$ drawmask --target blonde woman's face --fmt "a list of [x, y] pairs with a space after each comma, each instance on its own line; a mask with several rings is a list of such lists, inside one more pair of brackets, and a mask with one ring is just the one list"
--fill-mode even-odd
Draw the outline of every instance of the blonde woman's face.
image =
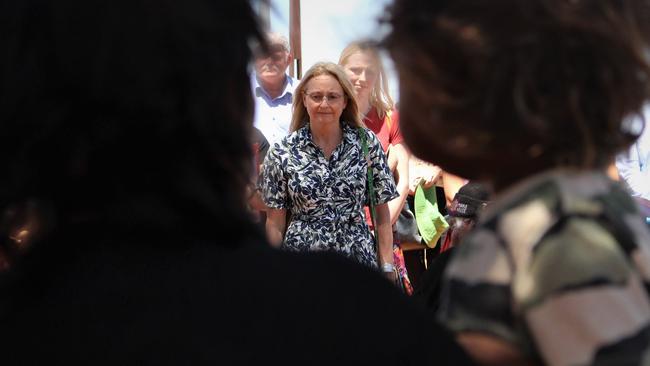
[[359, 52], [352, 54], [342, 66], [346, 72], [349, 79], [354, 87], [358, 100], [369, 100], [371, 90], [377, 81], [378, 75], [378, 67], [372, 54], [368, 52]]
[[342, 88], [337, 79], [329, 75], [321, 75], [314, 77], [307, 82], [303, 96], [303, 101], [312, 125], [317, 124], [325, 124], [338, 123], [343, 111], [347, 105], [347, 101], [346, 96]]

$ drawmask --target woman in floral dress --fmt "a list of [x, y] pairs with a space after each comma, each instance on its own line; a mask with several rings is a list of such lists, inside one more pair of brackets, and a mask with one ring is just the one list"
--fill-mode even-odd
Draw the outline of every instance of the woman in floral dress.
[[[380, 143], [376, 136], [361, 123], [353, 88], [343, 70], [335, 63], [317, 63], [307, 72], [294, 93], [294, 112], [291, 125], [291, 134], [271, 148], [264, 163], [259, 185], [264, 202], [268, 206], [266, 232], [271, 243], [284, 249], [295, 251], [330, 251], [340, 253], [364, 265], [376, 268], [379, 264], [388, 277], [394, 279], [394, 272], [392, 248], [392, 234], [387, 203], [398, 195]], [[369, 162], [373, 178], [379, 240], [379, 261], [370, 231], [364, 218], [363, 207], [368, 204], [367, 175]], [[368, 159], [364, 155], [361, 139], [363, 133], [368, 149]], [[291, 213], [289, 223], [287, 219], [287, 212]]]

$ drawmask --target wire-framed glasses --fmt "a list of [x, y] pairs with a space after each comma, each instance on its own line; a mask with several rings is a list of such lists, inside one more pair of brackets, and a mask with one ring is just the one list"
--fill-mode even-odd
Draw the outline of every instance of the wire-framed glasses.
[[332, 93], [313, 92], [311, 93], [305, 93], [306, 96], [315, 103], [321, 104], [325, 99], [330, 104], [335, 104], [339, 103], [344, 99], [344, 95], [338, 93], [330, 92]]

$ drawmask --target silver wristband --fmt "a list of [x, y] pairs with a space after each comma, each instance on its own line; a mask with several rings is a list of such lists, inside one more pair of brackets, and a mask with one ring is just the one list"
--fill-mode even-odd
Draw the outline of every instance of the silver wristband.
[[395, 267], [393, 264], [389, 263], [383, 263], [381, 267], [382, 271], [382, 272], [387, 273], [391, 273], [395, 271]]

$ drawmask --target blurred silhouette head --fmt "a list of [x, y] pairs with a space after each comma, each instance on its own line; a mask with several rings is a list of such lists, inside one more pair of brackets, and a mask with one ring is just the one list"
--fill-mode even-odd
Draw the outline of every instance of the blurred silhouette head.
[[633, 0], [614, 1], [604, 0], [572, 1], [559, 0], [503, 1], [445, 0], [434, 1], [414, 0], [396, 0], [390, 15], [392, 31], [384, 41], [396, 64], [400, 79], [401, 128], [408, 144], [415, 154], [428, 161], [434, 161], [448, 171], [470, 179], [500, 180], [501, 185], [507, 185], [534, 173], [554, 167], [585, 169], [601, 168], [610, 163], [614, 155], [629, 145], [637, 136], [639, 129], [624, 124], [624, 117], [638, 113], [648, 94], [649, 71], [647, 62], [649, 17], [648, 2]]
[[[136, 231], [150, 214], [181, 230], [189, 230], [196, 235], [207, 234], [215, 222], [234, 222], [247, 220], [242, 201], [252, 154], [248, 139], [252, 123], [253, 108], [248, 71], [254, 45], [265, 45], [249, 2], [242, 0], [191, 0], [163, 3], [138, 0], [24, 0], [4, 2], [0, 6], [0, 110], [0, 144], [5, 152], [0, 155], [2, 174], [0, 181], [0, 230], [5, 238], [27, 221], [25, 212], [35, 212], [43, 227], [104, 220], [108, 216]], [[156, 206], [151, 212], [138, 212], [143, 206]]]

